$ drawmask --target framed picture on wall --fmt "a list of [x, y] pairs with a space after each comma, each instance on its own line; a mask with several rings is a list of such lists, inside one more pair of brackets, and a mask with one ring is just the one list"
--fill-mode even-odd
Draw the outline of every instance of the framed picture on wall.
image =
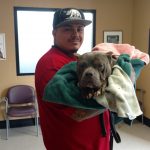
[[6, 54], [5, 41], [5, 33], [0, 33], [0, 60], [6, 60]]
[[103, 42], [106, 43], [113, 43], [118, 44], [122, 43], [122, 31], [104, 31], [103, 34]]

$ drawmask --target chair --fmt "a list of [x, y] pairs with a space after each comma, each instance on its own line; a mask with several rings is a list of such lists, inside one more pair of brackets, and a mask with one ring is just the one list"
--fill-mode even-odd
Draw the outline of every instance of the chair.
[[35, 92], [34, 88], [28, 85], [15, 85], [17, 86], [13, 86], [8, 89], [6, 99], [6, 139], [8, 139], [8, 130], [10, 126], [9, 119], [15, 117], [15, 118], [28, 117], [30, 116], [35, 119], [35, 124], [37, 135], [37, 137], [39, 133], [38, 126], [38, 117], [37, 104], [36, 99]]

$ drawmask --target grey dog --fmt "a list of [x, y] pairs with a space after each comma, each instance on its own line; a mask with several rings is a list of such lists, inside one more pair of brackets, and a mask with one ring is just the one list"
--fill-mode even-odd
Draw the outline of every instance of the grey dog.
[[105, 90], [106, 85], [107, 87], [108, 82], [108, 78], [111, 74], [112, 70], [112, 59], [111, 54], [104, 54], [99, 52], [93, 51], [94, 52], [89, 52], [84, 54], [80, 56], [78, 56], [77, 67], [78, 85], [81, 90], [81, 93], [82, 97], [89, 99], [97, 96], [100, 95], [104, 94]]

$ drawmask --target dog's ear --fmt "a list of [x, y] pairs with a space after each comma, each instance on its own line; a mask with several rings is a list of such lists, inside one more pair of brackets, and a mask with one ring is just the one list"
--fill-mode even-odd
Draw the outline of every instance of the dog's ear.
[[77, 57], [77, 61], [81, 55], [77, 53], [73, 53], [75, 54], [73, 55]]
[[107, 58], [107, 62], [106, 60], [105, 65], [102, 75], [101, 73], [102, 80], [105, 80], [111, 75], [112, 71], [112, 65], [113, 67], [112, 62], [112, 53], [108, 53], [105, 55]]
[[110, 63], [111, 65], [112, 63], [112, 55], [113, 53], [112, 52], [108, 52], [107, 54], [106, 52], [106, 55]]
[[103, 80], [105, 80], [110, 76], [112, 72], [112, 68], [110, 62], [108, 62], [104, 65], [107, 65], [104, 67], [104, 71], [102, 77], [103, 75]]
[[110, 52], [106, 53], [106, 54], [112, 68], [116, 63], [116, 59], [113, 54], [112, 52]]

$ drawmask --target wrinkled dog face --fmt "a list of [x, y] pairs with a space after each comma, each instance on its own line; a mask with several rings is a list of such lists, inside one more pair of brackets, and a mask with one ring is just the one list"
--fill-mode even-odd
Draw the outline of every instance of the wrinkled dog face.
[[81, 91], [81, 95], [85, 98], [89, 99], [93, 97], [95, 97], [99, 95], [104, 94], [105, 90], [105, 88], [107, 85], [108, 77], [110, 76], [111, 72], [111, 56], [109, 55], [103, 54], [99, 52], [88, 52], [78, 57], [77, 66], [78, 85], [80, 87]]

